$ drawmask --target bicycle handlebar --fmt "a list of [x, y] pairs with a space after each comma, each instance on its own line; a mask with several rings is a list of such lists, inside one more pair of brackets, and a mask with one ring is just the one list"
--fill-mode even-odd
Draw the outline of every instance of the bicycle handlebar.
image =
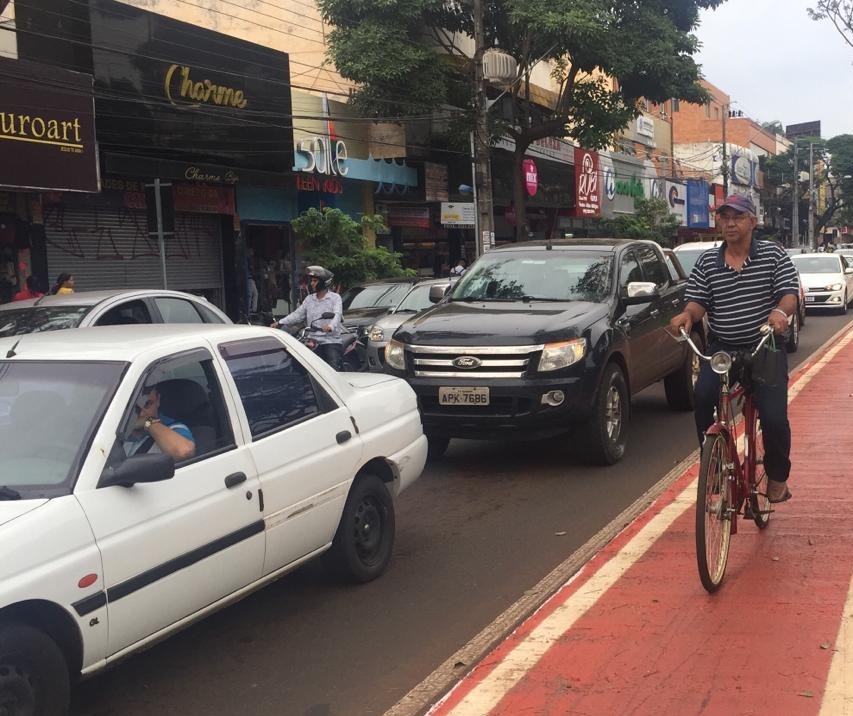
[[[760, 332], [764, 334], [762, 339], [756, 346], [754, 350], [750, 351], [750, 357], [754, 358], [767, 342], [770, 338], [773, 332], [772, 327], [768, 324], [764, 324], [759, 328]], [[696, 355], [703, 360], [710, 362], [713, 357], [704, 355], [695, 344], [687, 333], [683, 328], [678, 329], [682, 337], [688, 344]]]

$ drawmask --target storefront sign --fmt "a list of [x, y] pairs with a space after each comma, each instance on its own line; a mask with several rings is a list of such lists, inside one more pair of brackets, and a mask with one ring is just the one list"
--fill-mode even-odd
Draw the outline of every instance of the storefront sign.
[[528, 196], [535, 196], [538, 189], [538, 172], [536, 164], [532, 159], [525, 159], [522, 165], [522, 169], [524, 176], [526, 189]]
[[392, 227], [427, 228], [431, 227], [430, 211], [428, 207], [411, 207], [390, 205], [388, 208], [388, 225]]
[[580, 217], [598, 217], [601, 213], [601, 188], [599, 162], [597, 152], [577, 148], [575, 152], [576, 215]]
[[91, 76], [0, 57], [0, 171], [0, 186], [37, 189], [94, 192], [100, 191]]
[[425, 162], [424, 167], [424, 175], [425, 201], [430, 202], [447, 202], [449, 197], [448, 188], [448, 170], [446, 165], [430, 162]]
[[622, 179], [616, 179], [615, 184], [615, 194], [630, 197], [636, 200], [645, 198], [645, 191], [642, 183], [637, 177], [633, 176]]
[[174, 210], [187, 212], [234, 215], [235, 211], [234, 191], [232, 187], [194, 184], [173, 184]]
[[237, 173], [231, 169], [202, 167], [192, 165], [187, 167], [183, 174], [183, 178], [189, 181], [197, 182], [234, 184], [239, 181], [239, 177]]
[[473, 202], [457, 203], [451, 203], [445, 202], [441, 204], [441, 214], [440, 223], [445, 226], [458, 228], [463, 227], [474, 227], [476, 220], [476, 207]]
[[306, 175], [300, 174], [296, 176], [296, 187], [298, 191], [305, 192], [317, 192], [340, 195], [344, 193], [344, 186], [342, 180], [335, 178], [325, 178], [315, 175]]
[[349, 156], [345, 142], [341, 140], [335, 140], [329, 136], [315, 136], [308, 139], [303, 139], [298, 142], [295, 170], [307, 173], [316, 173], [324, 175], [341, 176], [347, 176], [348, 172], [347, 160]]
[[172, 64], [165, 73], [164, 84], [164, 92], [167, 99], [175, 106], [179, 106], [177, 99], [182, 98], [192, 106], [197, 107], [204, 103], [222, 106], [229, 106], [243, 110], [249, 104], [242, 91], [222, 85], [218, 85], [207, 79], [195, 81], [190, 77], [191, 67]]
[[665, 189], [667, 202], [671, 213], [679, 219], [680, 225], [685, 226], [687, 222], [686, 219], [686, 187], [682, 184], [677, 182], [665, 181]]
[[739, 153], [735, 153], [731, 158], [731, 178], [733, 183], [745, 186], [752, 186], [755, 182], [754, 174], [757, 167], [757, 162], [753, 163], [747, 155]]
[[687, 225], [692, 228], [709, 228], [709, 191], [707, 182], [701, 180], [687, 179]]
[[636, 134], [653, 139], [655, 138], [655, 126], [653, 120], [643, 115], [641, 115], [636, 118]]

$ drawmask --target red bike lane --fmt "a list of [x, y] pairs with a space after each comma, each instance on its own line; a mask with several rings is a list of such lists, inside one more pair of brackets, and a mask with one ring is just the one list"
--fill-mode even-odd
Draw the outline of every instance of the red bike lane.
[[853, 327], [841, 332], [791, 378], [789, 415], [793, 432], [791, 487], [794, 499], [778, 506], [767, 529], [760, 532], [752, 521], [740, 520], [738, 534], [732, 536], [725, 583], [711, 596], [701, 587], [695, 562], [694, 517], [696, 464], [473, 670], [430, 712], [430, 716], [549, 714], [588, 716], [608, 715], [715, 714], [853, 715], [853, 508]]

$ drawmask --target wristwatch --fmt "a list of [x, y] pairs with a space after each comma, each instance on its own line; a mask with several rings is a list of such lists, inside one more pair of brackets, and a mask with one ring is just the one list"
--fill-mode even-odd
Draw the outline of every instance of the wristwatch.
[[154, 418], [148, 417], [150, 418], [146, 418], [143, 424], [143, 428], [145, 432], [149, 432], [151, 426], [155, 423], [159, 423], [161, 422], [159, 418]]

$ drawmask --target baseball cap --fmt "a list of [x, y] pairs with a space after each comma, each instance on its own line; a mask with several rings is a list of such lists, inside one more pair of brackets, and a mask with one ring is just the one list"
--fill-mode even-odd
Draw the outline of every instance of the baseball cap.
[[748, 195], [732, 194], [727, 197], [724, 202], [717, 207], [716, 213], [727, 207], [739, 212], [750, 214], [752, 216], [756, 216], [756, 210], [753, 201]]

